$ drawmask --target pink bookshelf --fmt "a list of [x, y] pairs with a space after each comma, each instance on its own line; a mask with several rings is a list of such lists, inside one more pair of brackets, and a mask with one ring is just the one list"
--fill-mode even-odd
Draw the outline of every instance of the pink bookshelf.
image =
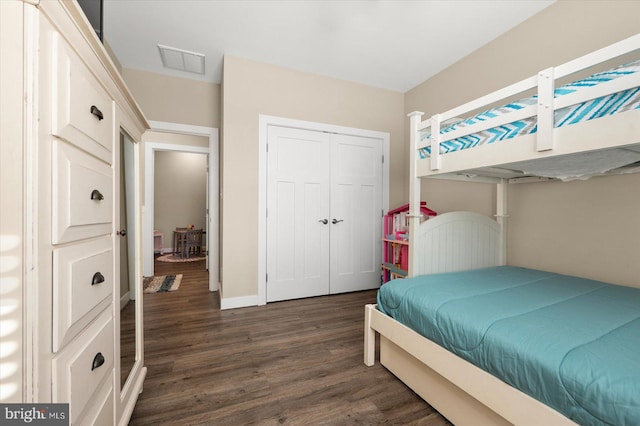
[[[383, 248], [382, 253], [383, 257], [382, 266], [382, 282], [385, 283], [393, 279], [406, 277], [408, 273], [409, 249], [408, 218], [409, 204], [405, 205], [390, 211], [383, 217], [383, 236], [382, 240]], [[437, 216], [436, 212], [426, 207], [426, 202], [422, 201], [420, 210], [424, 220], [432, 216]]]

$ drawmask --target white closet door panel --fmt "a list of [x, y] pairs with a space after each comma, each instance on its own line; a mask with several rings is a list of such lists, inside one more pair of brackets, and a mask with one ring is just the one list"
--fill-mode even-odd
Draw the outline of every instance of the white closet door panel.
[[268, 132], [267, 255], [267, 301], [271, 301], [309, 297], [329, 293], [329, 225], [320, 221], [329, 218], [329, 197], [330, 181], [329, 156], [330, 152], [329, 135], [324, 133], [271, 126]]
[[336, 224], [332, 223], [331, 242], [331, 250], [339, 252], [340, 256], [331, 257], [334, 261], [331, 272], [332, 278], [337, 275], [343, 276], [354, 273], [354, 256], [356, 256], [354, 244], [355, 241], [354, 234], [357, 230], [357, 226], [353, 219], [355, 218], [350, 213], [356, 204], [353, 198], [355, 194], [354, 185], [341, 185], [339, 184], [332, 187], [332, 203], [336, 203], [332, 210], [332, 220], [340, 220], [344, 221]]
[[57, 244], [111, 233], [113, 208], [113, 172], [110, 166], [102, 162], [71, 145], [55, 140], [53, 144], [53, 191], [52, 195], [53, 213], [52, 242]]
[[382, 219], [382, 140], [343, 135], [332, 135], [331, 190], [331, 228], [330, 293], [337, 293], [375, 288], [380, 286], [381, 235]]
[[303, 194], [304, 211], [303, 216], [305, 220], [299, 221], [302, 228], [304, 245], [304, 249], [300, 251], [300, 260], [302, 267], [301, 273], [304, 279], [317, 279], [321, 281], [326, 289], [326, 284], [324, 284], [328, 277], [327, 270], [328, 268], [326, 263], [320, 263], [317, 259], [322, 258], [328, 261], [327, 250], [327, 225], [319, 223], [317, 217], [319, 212], [326, 210], [326, 206], [321, 204], [327, 198], [323, 191], [324, 189], [326, 193], [326, 186], [319, 183], [305, 183]]
[[276, 248], [275, 255], [273, 259], [276, 267], [271, 280], [286, 281], [293, 281], [295, 278], [295, 269], [293, 260], [295, 259], [295, 222], [294, 217], [295, 209], [291, 207], [295, 205], [295, 183], [281, 181], [276, 183], [275, 187], [276, 209], [282, 206], [282, 210], [275, 214], [274, 221], [276, 222], [275, 237]]

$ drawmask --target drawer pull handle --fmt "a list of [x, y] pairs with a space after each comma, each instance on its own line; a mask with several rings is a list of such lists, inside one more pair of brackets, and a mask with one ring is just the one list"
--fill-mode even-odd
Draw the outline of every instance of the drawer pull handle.
[[99, 190], [95, 189], [94, 189], [91, 194], [91, 200], [97, 200], [99, 201], [104, 199], [104, 197]]
[[99, 121], [102, 120], [103, 120], [104, 116], [100, 109], [98, 108], [94, 105], [92, 105], [90, 110], [91, 114], [92, 114], [97, 117]]
[[95, 355], [95, 356], [93, 360], [91, 371], [92, 369], [92, 371], [98, 368], [104, 364], [105, 360], [104, 356], [99, 352]]
[[105, 281], [105, 277], [99, 272], [96, 272], [93, 276], [92, 281], [92, 285], [94, 285], [102, 283]]

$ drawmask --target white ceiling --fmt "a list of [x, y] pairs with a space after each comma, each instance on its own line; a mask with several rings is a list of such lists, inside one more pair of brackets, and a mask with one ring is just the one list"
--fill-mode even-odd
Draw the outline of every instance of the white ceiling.
[[[294, 69], [402, 92], [407, 91], [553, 3], [545, 0], [495, 0], [403, 1], [273, 0], [104, 0], [104, 37], [124, 67], [220, 83], [223, 55], [231, 55]], [[158, 44], [205, 54], [205, 76], [162, 68]]]

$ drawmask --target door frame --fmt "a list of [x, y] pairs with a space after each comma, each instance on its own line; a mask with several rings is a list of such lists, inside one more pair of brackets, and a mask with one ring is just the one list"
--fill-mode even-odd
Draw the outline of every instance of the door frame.
[[[127, 245], [127, 253], [128, 283], [129, 291], [125, 294], [120, 294], [120, 311], [131, 300], [137, 300], [137, 294], [136, 288], [138, 285], [136, 278], [136, 241], [131, 236], [140, 234], [137, 227], [142, 225], [136, 219], [136, 203], [139, 199], [137, 192], [139, 185], [139, 181], [138, 168], [136, 154], [136, 142], [124, 131], [122, 131], [119, 140], [121, 152], [122, 164], [120, 164], [120, 173], [124, 173], [124, 176], [120, 175], [119, 178], [124, 180], [124, 195], [119, 196], [122, 202], [124, 196], [126, 220], [124, 226], [129, 235], [126, 239]], [[127, 137], [131, 145], [131, 150], [124, 149], [127, 143]], [[123, 225], [120, 220], [121, 227]]]
[[267, 223], [266, 219], [267, 199], [267, 152], [268, 126], [276, 126], [331, 133], [381, 139], [383, 144], [382, 149], [384, 160], [382, 166], [382, 204], [383, 212], [389, 210], [389, 165], [390, 133], [321, 123], [260, 114], [259, 119], [258, 162], [258, 176], [259, 180], [258, 197], [258, 305], [266, 305], [266, 292], [267, 282], [266, 278], [267, 238]]
[[144, 164], [145, 180], [144, 185], [145, 189], [143, 211], [143, 276], [152, 276], [154, 272], [153, 259], [153, 239], [154, 197], [155, 151], [169, 151], [208, 154], [208, 163], [209, 175], [208, 186], [209, 232], [207, 236], [207, 248], [209, 260], [209, 291], [218, 291], [219, 287], [219, 182], [219, 144], [217, 128], [206, 127], [154, 121], [149, 121], [152, 131], [203, 136], [208, 138], [209, 142], [208, 147], [148, 142], [144, 142], [145, 152]]

